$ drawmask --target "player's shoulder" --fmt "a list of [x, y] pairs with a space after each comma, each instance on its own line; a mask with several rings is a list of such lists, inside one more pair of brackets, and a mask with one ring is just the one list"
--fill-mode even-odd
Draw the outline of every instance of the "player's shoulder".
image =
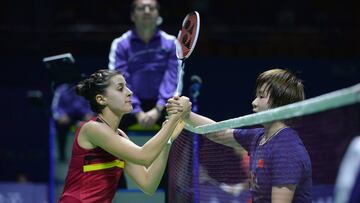
[[294, 129], [290, 127], [286, 127], [282, 129], [277, 133], [283, 135], [278, 137], [281, 139], [290, 140], [294, 140], [298, 141], [299, 137], [299, 136], [298, 132]]
[[83, 132], [93, 134], [95, 131], [95, 133], [100, 131], [104, 126], [106, 124], [104, 124], [100, 122], [98, 122], [94, 120], [89, 120], [89, 121], [83, 124], [82, 129]]
[[132, 30], [128, 30], [128, 31], [124, 33], [120, 36], [114, 39], [112, 43], [114, 45], [122, 44], [123, 43], [127, 43], [130, 39], [133, 33], [132, 34]]
[[295, 129], [288, 127], [283, 129], [273, 138], [274, 142], [270, 142], [275, 146], [276, 149], [283, 150], [289, 150], [289, 148], [292, 152], [293, 153], [300, 153], [304, 151], [304, 145], [298, 133]]

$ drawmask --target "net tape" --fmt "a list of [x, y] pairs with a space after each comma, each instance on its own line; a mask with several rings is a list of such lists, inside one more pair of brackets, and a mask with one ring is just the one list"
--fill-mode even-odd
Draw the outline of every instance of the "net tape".
[[203, 134], [225, 130], [231, 128], [236, 128], [255, 125], [269, 122], [279, 120], [284, 120], [290, 118], [302, 116], [316, 113], [336, 108], [358, 103], [360, 102], [360, 82], [359, 84], [322, 95], [299, 102], [283, 106], [265, 111], [247, 115], [227, 120], [221, 121], [216, 123], [210, 124], [194, 127], [186, 124], [185, 128], [190, 131], [199, 134]]

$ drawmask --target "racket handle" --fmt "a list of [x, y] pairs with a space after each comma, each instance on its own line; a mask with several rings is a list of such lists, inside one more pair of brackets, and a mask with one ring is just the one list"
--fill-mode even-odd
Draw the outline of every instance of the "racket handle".
[[178, 71], [178, 78], [176, 91], [174, 95], [175, 96], [180, 96], [183, 88], [183, 81], [184, 69], [185, 65], [184, 60], [181, 60], [181, 66], [179, 66]]

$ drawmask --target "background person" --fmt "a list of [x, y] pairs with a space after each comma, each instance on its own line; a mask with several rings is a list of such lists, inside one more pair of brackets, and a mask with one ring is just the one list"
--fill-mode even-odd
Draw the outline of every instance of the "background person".
[[159, 13], [159, 3], [155, 0], [134, 0], [131, 7], [131, 19], [135, 26], [120, 37], [113, 40], [109, 56], [109, 68], [120, 70], [123, 74], [133, 92], [133, 103], [134, 109], [131, 115], [125, 117], [124, 122], [121, 124], [124, 130], [129, 126], [137, 122], [144, 128], [149, 128], [157, 122], [161, 124], [164, 118], [163, 111], [167, 99], [173, 96], [176, 90], [178, 69], [180, 63], [176, 56], [175, 37], [166, 33], [158, 28], [160, 18]]
[[65, 83], [58, 86], [55, 90], [51, 108], [53, 118], [55, 122], [56, 133], [58, 146], [59, 158], [60, 161], [66, 161], [66, 145], [68, 134], [71, 130], [72, 127], [77, 125], [79, 121], [85, 121], [91, 118], [93, 114], [88, 103], [84, 98], [79, 96], [76, 94], [75, 85], [69, 83]]

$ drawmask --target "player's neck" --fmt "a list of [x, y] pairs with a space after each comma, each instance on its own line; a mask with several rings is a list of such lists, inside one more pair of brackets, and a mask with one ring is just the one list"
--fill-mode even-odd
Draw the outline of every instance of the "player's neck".
[[266, 138], [269, 138], [275, 134], [280, 130], [283, 128], [287, 127], [284, 122], [276, 121], [278, 122], [274, 122], [270, 124], [268, 124], [264, 126], [265, 128], [265, 134]]
[[115, 131], [117, 131], [119, 124], [121, 120], [122, 116], [116, 116], [113, 112], [104, 110], [102, 113], [98, 114], [98, 117], [107, 125], [112, 129]]
[[156, 28], [144, 28], [142, 29], [137, 29], [137, 33], [140, 39], [146, 43], [148, 43], [151, 39], [155, 33]]

